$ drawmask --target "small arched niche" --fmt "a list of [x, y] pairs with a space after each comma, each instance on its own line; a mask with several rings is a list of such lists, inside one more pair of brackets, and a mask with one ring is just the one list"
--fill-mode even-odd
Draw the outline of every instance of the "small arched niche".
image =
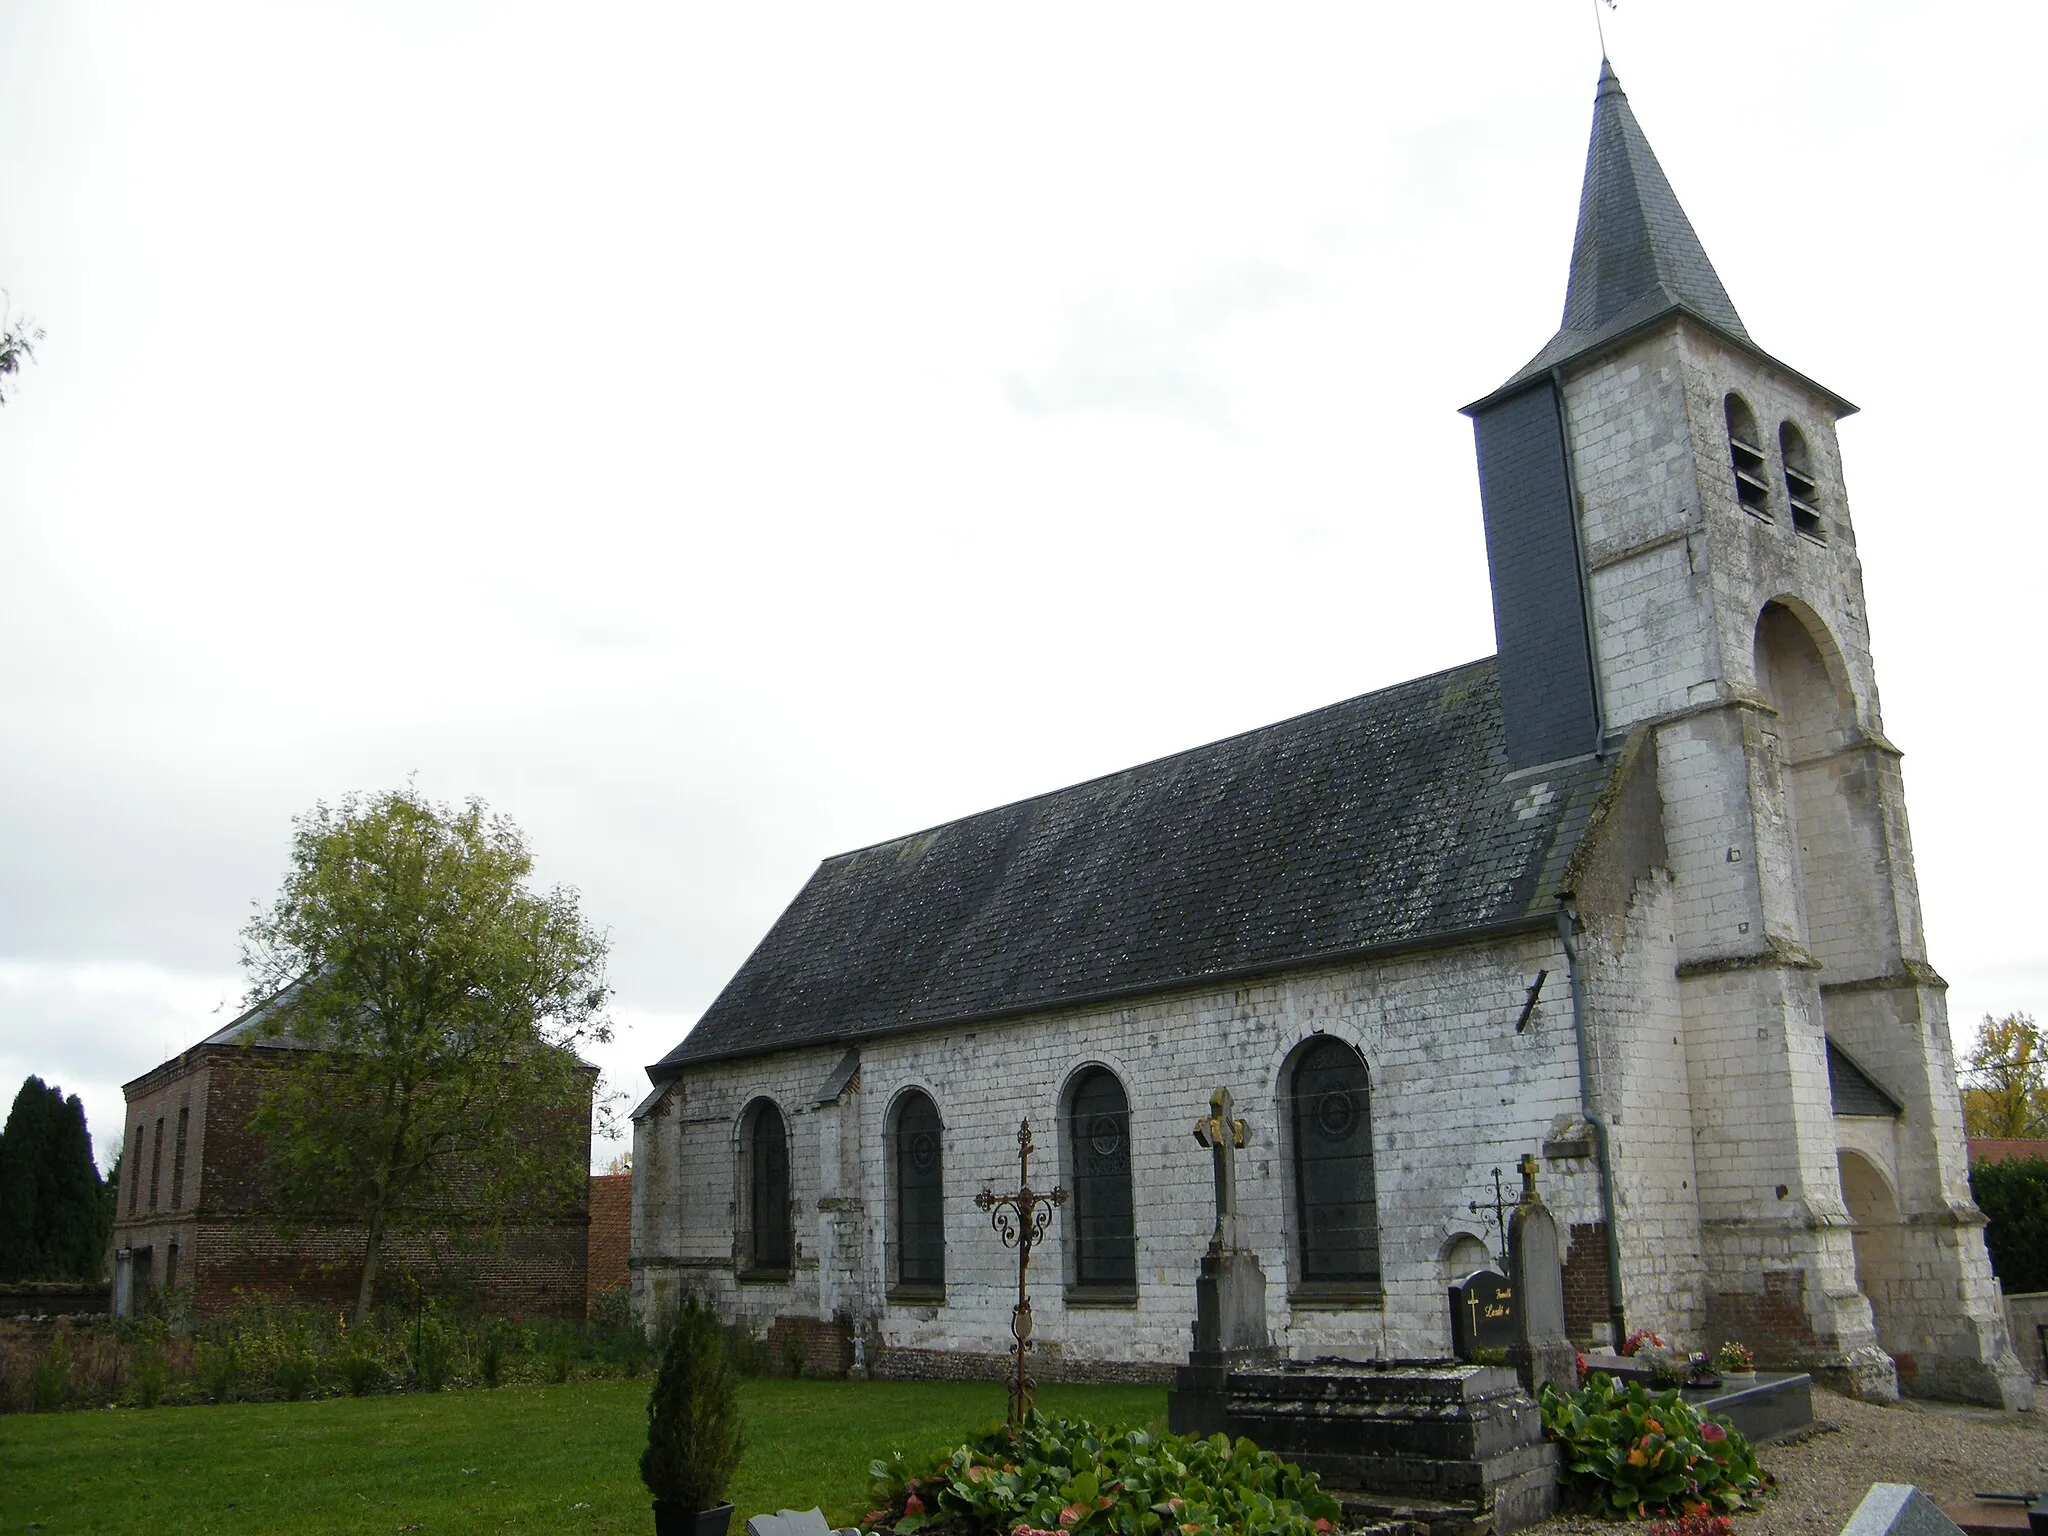
[[1730, 392], [1724, 399], [1724, 411], [1731, 462], [1738, 504], [1745, 510], [1765, 521], [1770, 521], [1770, 492], [1765, 455], [1754, 412], [1740, 394]]
[[1825, 541], [1826, 529], [1821, 510], [1820, 483], [1806, 439], [1800, 428], [1787, 420], [1779, 428], [1780, 454], [1789, 506], [1795, 531], [1817, 541]]
[[1480, 1237], [1468, 1232], [1453, 1233], [1444, 1246], [1440, 1260], [1443, 1284], [1447, 1287], [1480, 1270], [1487, 1269], [1500, 1270], [1500, 1262]]

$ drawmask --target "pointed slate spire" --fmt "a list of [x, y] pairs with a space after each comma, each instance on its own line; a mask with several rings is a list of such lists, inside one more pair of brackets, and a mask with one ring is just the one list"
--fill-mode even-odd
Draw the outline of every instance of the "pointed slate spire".
[[1611, 65], [1603, 59], [1562, 327], [1567, 332], [1595, 332], [1649, 297], [1685, 307], [1707, 321], [1746, 340], [1746, 330], [1636, 120]]
[[1603, 58], [1562, 324], [1557, 336], [1503, 387], [1511, 387], [1672, 310], [1682, 309], [1746, 344], [1749, 335], [1639, 126], [1611, 65]]

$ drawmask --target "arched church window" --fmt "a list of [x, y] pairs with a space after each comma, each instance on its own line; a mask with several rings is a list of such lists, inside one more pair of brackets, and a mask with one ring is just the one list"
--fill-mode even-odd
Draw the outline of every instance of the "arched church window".
[[936, 1106], [927, 1094], [914, 1090], [904, 1095], [897, 1107], [892, 1149], [895, 1167], [896, 1229], [896, 1285], [907, 1288], [930, 1289], [942, 1287], [945, 1280], [942, 1125]]
[[1077, 1287], [1134, 1291], [1136, 1286], [1135, 1229], [1128, 1101], [1119, 1080], [1108, 1070], [1094, 1067], [1075, 1083], [1068, 1102], [1069, 1161], [1074, 1189], [1074, 1282]]
[[1764, 453], [1754, 414], [1741, 396], [1731, 393], [1726, 396], [1724, 408], [1730, 452], [1738, 502], [1746, 510], [1766, 521], [1770, 520], [1769, 504], [1770, 494]]
[[1348, 1044], [1325, 1036], [1309, 1046], [1299, 1059], [1293, 1075], [1291, 1115], [1301, 1283], [1313, 1285], [1374, 1285], [1380, 1278], [1369, 1081], [1366, 1065]]
[[1817, 540], [1825, 538], [1825, 527], [1820, 510], [1820, 492], [1807, 442], [1797, 426], [1788, 421], [1781, 424], [1779, 431], [1781, 454], [1788, 499], [1795, 530]]
[[763, 1099], [750, 1107], [745, 1136], [748, 1229], [744, 1246], [748, 1270], [756, 1272], [787, 1272], [791, 1267], [792, 1244], [789, 1149], [783, 1116], [773, 1102]]

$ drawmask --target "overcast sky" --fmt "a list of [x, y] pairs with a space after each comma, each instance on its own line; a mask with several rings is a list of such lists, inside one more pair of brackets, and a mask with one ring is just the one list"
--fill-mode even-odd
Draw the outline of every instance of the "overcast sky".
[[[1493, 640], [1469, 423], [1455, 409], [1504, 380], [1557, 326], [1599, 58], [1589, 0], [1386, 6], [891, 5], [75, 5], [0, 5], [0, 285], [49, 335], [0, 414], [0, 1085], [34, 1072], [84, 1095], [103, 1160], [120, 1128], [120, 1087], [238, 1009], [237, 929], [278, 887], [296, 811], [416, 775], [433, 796], [481, 795], [527, 829], [544, 880], [572, 883], [610, 938], [620, 1037], [603, 1064], [628, 1092], [698, 1016], [820, 858], [1490, 653]], [[2043, 908], [2040, 426], [2044, 7], [1622, 0], [1606, 37], [1636, 112], [1757, 342], [1864, 407], [1841, 428], [1889, 735], [1903, 748], [1927, 929], [1961, 1046], [1985, 1011], [2048, 1010]]]

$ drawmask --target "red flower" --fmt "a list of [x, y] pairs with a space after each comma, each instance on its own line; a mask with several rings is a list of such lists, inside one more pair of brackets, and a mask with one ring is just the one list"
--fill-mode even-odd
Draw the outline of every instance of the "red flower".
[[1727, 1439], [1727, 1431], [1718, 1424], [1708, 1420], [1701, 1425], [1701, 1436], [1704, 1441], [1711, 1442], [1723, 1441]]
[[916, 1515], [920, 1516], [926, 1514], [926, 1507], [916, 1492], [907, 1494], [903, 1513], [906, 1517]]

